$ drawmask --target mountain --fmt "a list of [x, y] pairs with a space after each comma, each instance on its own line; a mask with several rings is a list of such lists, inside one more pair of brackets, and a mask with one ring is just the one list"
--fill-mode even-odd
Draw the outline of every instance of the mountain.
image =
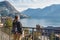
[[40, 17], [36, 15], [40, 14], [41, 16], [41, 9], [40, 8], [36, 9], [32, 9], [30, 8], [26, 10], [25, 10], [22, 12], [21, 13], [25, 14], [31, 17], [35, 18], [36, 16], [38, 17]]
[[1, 2], [0, 3], [0, 14], [3, 16], [9, 16], [14, 17], [16, 15], [14, 14], [19, 14], [21, 18], [22, 16], [23, 18], [27, 16], [24, 16], [24, 14], [22, 14], [18, 11], [7, 1], [3, 1]]
[[0, 7], [5, 8], [3, 9], [2, 10], [6, 9], [12, 12], [16, 12], [14, 11], [18, 12], [17, 11], [8, 1], [4, 1], [0, 2]]
[[40, 18], [38, 19], [43, 18], [60, 18], [60, 4], [54, 4], [50, 6], [48, 6], [42, 9], [38, 8], [36, 9], [32, 9], [30, 8], [21, 12], [22, 13], [27, 15], [33, 18]]
[[60, 27], [59, 27], [47, 26], [49, 27], [44, 27], [44, 29], [48, 29], [55, 30], [60, 30]]

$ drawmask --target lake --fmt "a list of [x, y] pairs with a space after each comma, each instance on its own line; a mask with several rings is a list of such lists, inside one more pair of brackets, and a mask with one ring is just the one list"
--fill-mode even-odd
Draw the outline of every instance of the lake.
[[37, 24], [38, 24], [45, 27], [50, 26], [59, 27], [60, 25], [60, 19], [56, 18], [53, 19], [49, 18], [51, 19], [47, 18], [45, 19], [21, 19], [21, 22], [24, 27], [35, 27], [36, 25]]

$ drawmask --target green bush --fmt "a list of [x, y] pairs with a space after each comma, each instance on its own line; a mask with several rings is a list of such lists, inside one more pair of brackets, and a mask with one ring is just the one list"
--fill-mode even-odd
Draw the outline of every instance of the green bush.
[[12, 27], [12, 19], [11, 18], [7, 18], [5, 21], [4, 26], [10, 28], [8, 27]]
[[54, 32], [52, 32], [50, 36], [50, 40], [54, 40], [55, 36]]

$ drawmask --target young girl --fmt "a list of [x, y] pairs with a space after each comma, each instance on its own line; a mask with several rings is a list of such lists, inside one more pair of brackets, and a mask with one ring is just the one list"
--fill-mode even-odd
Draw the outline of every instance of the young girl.
[[12, 25], [13, 25], [12, 30], [13, 36], [13, 40], [17, 40], [15, 39], [19, 40], [20, 36], [21, 38], [22, 32], [22, 25], [18, 20], [18, 16], [15, 16], [15, 18]]

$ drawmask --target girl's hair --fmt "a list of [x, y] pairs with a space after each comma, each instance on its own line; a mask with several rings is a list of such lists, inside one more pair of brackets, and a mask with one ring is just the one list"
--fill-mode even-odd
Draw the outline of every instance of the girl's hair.
[[15, 19], [18, 19], [18, 16], [15, 16]]

